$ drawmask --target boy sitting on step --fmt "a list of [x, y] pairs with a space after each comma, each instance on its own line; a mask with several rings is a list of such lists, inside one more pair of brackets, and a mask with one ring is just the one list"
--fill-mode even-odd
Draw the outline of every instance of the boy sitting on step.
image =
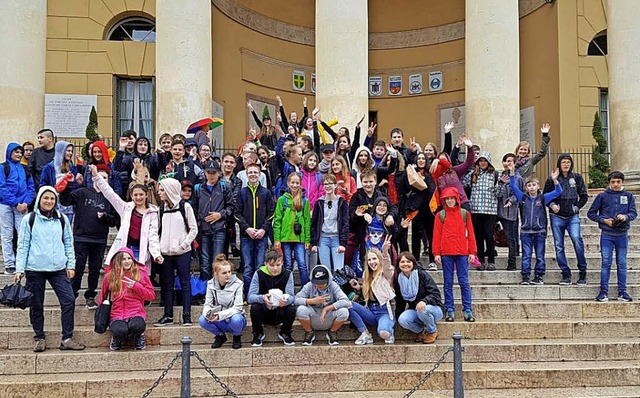
[[[558, 183], [559, 170], [557, 168], [551, 175], [555, 187], [554, 191], [543, 194], [539, 191], [540, 186], [538, 178], [528, 176], [525, 181], [526, 194], [518, 186], [515, 176], [515, 166], [512, 162], [509, 166], [510, 180], [510, 186], [518, 201], [521, 214], [522, 280], [521, 285], [544, 285], [543, 278], [546, 270], [545, 261], [545, 247], [547, 231], [547, 221], [546, 204], [562, 194], [562, 188]], [[532, 250], [535, 249], [536, 254], [535, 277], [532, 281], [529, 280], [531, 271]]]
[[637, 218], [637, 213], [634, 196], [628, 192], [624, 191], [624, 174], [619, 171], [613, 171], [608, 175], [609, 188], [603, 192], [597, 195], [587, 214], [589, 219], [598, 223], [601, 233], [600, 243], [602, 260], [601, 273], [600, 293], [595, 300], [601, 302], [608, 302], [608, 288], [614, 248], [616, 252], [617, 275], [618, 281], [618, 301], [631, 302], [632, 298], [627, 292], [626, 280], [627, 268], [628, 231], [630, 227], [630, 222]]

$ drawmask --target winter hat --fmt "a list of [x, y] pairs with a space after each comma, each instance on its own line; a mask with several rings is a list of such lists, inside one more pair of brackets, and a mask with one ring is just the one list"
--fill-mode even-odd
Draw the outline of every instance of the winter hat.
[[97, 170], [98, 171], [102, 171], [106, 173], [108, 174], [106, 175], [110, 175], [111, 171], [110, 167], [108, 165], [104, 164], [99, 164], [96, 166]]
[[330, 280], [330, 273], [326, 266], [322, 265], [317, 265], [312, 269], [311, 276], [311, 282], [316, 285], [328, 284]]

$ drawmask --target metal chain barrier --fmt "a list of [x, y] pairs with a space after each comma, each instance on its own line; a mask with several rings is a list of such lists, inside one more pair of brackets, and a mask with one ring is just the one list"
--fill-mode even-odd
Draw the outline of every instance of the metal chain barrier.
[[238, 397], [236, 393], [229, 388], [218, 376], [208, 367], [204, 361], [198, 354], [196, 351], [191, 351], [191, 355], [195, 357], [204, 368], [219, 385], [226, 391], [226, 395], [229, 396], [237, 398]]
[[178, 352], [163, 371], [160, 376], [153, 384], [145, 393], [142, 397], [143, 398], [147, 398], [152, 392], [155, 389], [168, 373], [169, 371], [174, 365], [177, 360], [177, 359], [181, 357], [181, 352]]
[[449, 347], [436, 362], [432, 368], [432, 369], [425, 373], [418, 383], [408, 392], [402, 397], [407, 398], [413, 394], [432, 376], [435, 371], [444, 361], [449, 353], [454, 351], [454, 347]]

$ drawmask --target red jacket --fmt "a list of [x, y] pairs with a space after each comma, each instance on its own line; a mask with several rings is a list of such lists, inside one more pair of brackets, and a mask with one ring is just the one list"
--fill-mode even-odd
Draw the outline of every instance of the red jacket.
[[[466, 223], [463, 219], [459, 202], [459, 194], [457, 189], [452, 187], [446, 187], [442, 192], [441, 197], [445, 213], [444, 222], [441, 219], [440, 212], [436, 213], [435, 217], [433, 239], [433, 252], [434, 256], [453, 256], [457, 255], [466, 256], [477, 253], [476, 244], [470, 212], [467, 212]], [[456, 196], [456, 205], [452, 208], [444, 205], [444, 199], [452, 196]]]

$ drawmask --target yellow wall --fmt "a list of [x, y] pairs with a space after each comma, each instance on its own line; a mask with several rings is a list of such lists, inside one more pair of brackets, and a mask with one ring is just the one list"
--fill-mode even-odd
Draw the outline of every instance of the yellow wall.
[[152, 77], [155, 73], [155, 43], [107, 41], [103, 37], [114, 22], [126, 16], [137, 15], [145, 15], [151, 18], [155, 18], [155, 0], [48, 0], [46, 78], [45, 92], [49, 94], [89, 94], [98, 96], [98, 111], [99, 133], [111, 138], [113, 131], [113, 76], [144, 77]]

